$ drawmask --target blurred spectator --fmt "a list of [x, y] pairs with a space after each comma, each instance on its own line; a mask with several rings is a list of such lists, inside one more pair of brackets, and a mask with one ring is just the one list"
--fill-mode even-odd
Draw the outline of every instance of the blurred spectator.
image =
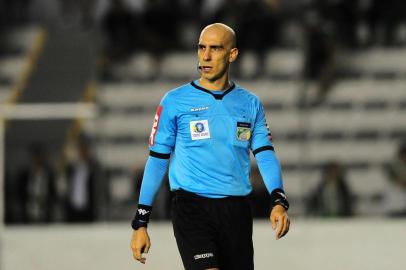
[[29, 7], [31, 3], [31, 0], [0, 0], [0, 57], [6, 53], [15, 52], [16, 50], [15, 48], [11, 48], [7, 43], [7, 35], [10, 31], [14, 25], [15, 26], [20, 25], [28, 21], [28, 13]]
[[236, 30], [240, 33], [239, 41], [239, 45], [242, 51], [246, 50], [253, 52], [256, 60], [256, 69], [254, 73], [254, 78], [260, 77], [265, 74], [267, 53], [269, 49], [276, 45], [279, 37], [279, 15], [278, 17], [279, 0], [250, 0], [243, 5], [240, 12], [240, 16], [238, 17]]
[[406, 142], [400, 145], [396, 158], [390, 162], [386, 168], [387, 176], [388, 174], [389, 184], [388, 189], [384, 199], [385, 205], [387, 211], [390, 216], [394, 216], [405, 217], [406, 215]]
[[204, 28], [203, 21], [203, 8], [204, 0], [179, 0], [179, 15], [181, 19], [180, 21], [179, 28], [176, 30], [181, 34], [178, 34], [179, 42], [182, 50], [196, 50], [195, 42], [196, 36], [198, 36], [200, 29]]
[[6, 51], [6, 43], [5, 45], [6, 40], [7, 26], [8, 22], [7, 18], [6, 1], [7, 0], [0, 0], [0, 58]]
[[251, 169], [251, 175], [252, 193], [250, 194], [250, 198], [253, 217], [256, 218], [268, 218], [270, 214], [271, 204], [269, 193], [263, 181], [257, 166], [256, 166]]
[[179, 13], [179, 5], [178, 0], [148, 0], [146, 3], [143, 19], [143, 32], [141, 34], [145, 49], [152, 55], [155, 73], [150, 75], [152, 80], [160, 76], [161, 69], [161, 63], [165, 54], [178, 47], [179, 45], [178, 33]]
[[22, 207], [22, 221], [28, 223], [37, 223], [50, 222], [53, 218], [54, 207], [56, 200], [55, 177], [54, 171], [52, 169], [47, 160], [47, 154], [44, 146], [38, 143], [35, 143], [30, 146], [29, 151], [31, 161], [28, 167], [22, 169], [18, 177], [18, 182], [20, 198], [20, 202]]
[[329, 23], [331, 26], [331, 34], [339, 45], [350, 48], [354, 48], [358, 46], [357, 29], [358, 23], [360, 19], [360, 14], [358, 0], [336, 0], [332, 1], [316, 0], [314, 4], [315, 8], [323, 21]]
[[94, 12], [95, 4], [96, 0], [60, 0], [60, 7], [61, 17], [63, 20], [64, 26], [71, 26], [75, 27], [77, 26], [88, 27], [92, 26], [94, 19]]
[[322, 177], [321, 181], [316, 188], [311, 194], [308, 202], [307, 209], [308, 214], [327, 217], [340, 217], [351, 216], [353, 212], [353, 201], [351, 198], [351, 193], [345, 179], [345, 175], [344, 168], [339, 164], [335, 162], [330, 162], [325, 165], [322, 173]]
[[356, 48], [358, 45], [357, 28], [360, 18], [360, 14], [358, 0], [341, 0], [336, 3], [332, 8], [332, 10], [336, 11], [334, 15], [334, 20], [336, 31], [336, 35], [339, 37], [338, 40], [343, 46], [350, 48]]
[[106, 35], [107, 39], [105, 49], [105, 55], [113, 61], [122, 59], [126, 57], [134, 51], [135, 41], [139, 34], [136, 27], [137, 26], [136, 17], [124, 4], [123, 0], [113, 0], [109, 9], [102, 20], [102, 29]]
[[372, 0], [370, 5], [366, 12], [366, 19], [369, 29], [370, 40], [369, 44], [383, 44], [389, 46], [398, 45], [397, 32], [401, 23], [406, 21], [406, 4], [404, 0]]
[[10, 177], [10, 173], [9, 170], [5, 170], [4, 181], [4, 187], [0, 187], [1, 188], [3, 188], [4, 192], [4, 208], [5, 222], [6, 224], [15, 223], [17, 218], [17, 214], [19, 211], [18, 199], [17, 192], [15, 185], [16, 181], [12, 181], [14, 180]]
[[100, 177], [101, 177], [99, 165], [96, 159], [93, 156], [88, 141], [82, 139], [79, 143], [78, 150], [77, 159], [72, 162], [67, 166], [66, 170], [67, 190], [65, 206], [66, 216], [68, 222], [90, 222], [95, 220], [96, 216], [98, 196], [98, 190], [95, 189], [103, 185]]
[[336, 47], [331, 32], [332, 31], [328, 24], [325, 23], [317, 13], [311, 12], [305, 20], [305, 30], [304, 28], [305, 38], [304, 63], [303, 74], [305, 81], [305, 87], [300, 102], [305, 105], [309, 104], [308, 97], [308, 89], [307, 89], [309, 81], [315, 81], [318, 83], [315, 103], [319, 103], [322, 102], [330, 89], [335, 79], [336, 61], [335, 62], [336, 54]]
[[23, 23], [27, 22], [28, 18], [28, 14], [29, 8], [30, 5], [32, 0], [0, 0], [0, 10], [2, 10], [0, 13], [4, 17], [0, 19], [1, 20], [5, 20], [9, 24], [14, 24], [14, 25]]
[[203, 8], [204, 0], [179, 0], [179, 5], [182, 18], [193, 24], [199, 29], [202, 27], [203, 23], [203, 16], [202, 12]]
[[249, 3], [247, 2], [251, 2], [254, 0], [246, 0], [248, 1], [241, 0], [237, 0], [232, 3], [225, 1], [219, 1], [217, 8], [212, 11], [212, 14], [204, 14], [204, 20], [203, 24], [208, 24], [217, 22], [221, 22], [231, 26], [229, 27], [237, 28], [237, 27], [241, 20], [243, 20], [242, 13], [244, 12], [244, 8], [247, 8]]
[[130, 11], [123, 1], [124, 0], [112, 0], [110, 7], [102, 19], [101, 26], [102, 30], [105, 35], [105, 44], [103, 50], [103, 56], [100, 65], [100, 69], [101, 75], [104, 79], [108, 79], [112, 76], [111, 69], [115, 63], [127, 60], [128, 56], [134, 52], [138, 44], [137, 43], [138, 37], [140, 36], [136, 14]]

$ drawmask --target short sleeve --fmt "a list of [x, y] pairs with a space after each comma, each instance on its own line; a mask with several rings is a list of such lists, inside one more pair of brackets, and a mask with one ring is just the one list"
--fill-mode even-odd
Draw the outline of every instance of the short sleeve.
[[258, 101], [256, 105], [256, 111], [254, 127], [253, 131], [251, 144], [251, 148], [254, 154], [254, 155], [260, 151], [265, 150], [273, 150], [272, 137], [268, 126], [266, 121], [264, 109], [262, 104]]
[[170, 154], [175, 146], [176, 136], [176, 121], [175, 106], [174, 102], [171, 102], [169, 97], [167, 93], [163, 98], [157, 108], [153, 123], [149, 140], [149, 147], [150, 151], [161, 154]]

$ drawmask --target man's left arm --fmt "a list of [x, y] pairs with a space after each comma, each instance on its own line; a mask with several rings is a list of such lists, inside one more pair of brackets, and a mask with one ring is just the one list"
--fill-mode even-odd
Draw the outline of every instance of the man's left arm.
[[273, 229], [276, 230], [276, 239], [283, 237], [289, 231], [290, 221], [288, 216], [287, 211], [289, 207], [289, 203], [286, 196], [283, 188], [283, 184], [281, 171], [279, 162], [274, 151], [270, 150], [266, 150], [256, 154], [255, 156], [257, 161], [258, 167], [264, 182], [267, 189], [270, 193], [271, 199], [271, 210], [270, 219]]
[[266, 121], [264, 110], [262, 104], [258, 101], [256, 108], [256, 114], [253, 132], [252, 131], [251, 146], [252, 152], [256, 158], [259, 170], [263, 179], [265, 185], [271, 197], [271, 209], [270, 220], [272, 224], [272, 228], [276, 231], [276, 240], [282, 237], [289, 231], [290, 221], [287, 212], [289, 205], [287, 198], [284, 191], [281, 168], [279, 161], [276, 155], [272, 141], [272, 136]]

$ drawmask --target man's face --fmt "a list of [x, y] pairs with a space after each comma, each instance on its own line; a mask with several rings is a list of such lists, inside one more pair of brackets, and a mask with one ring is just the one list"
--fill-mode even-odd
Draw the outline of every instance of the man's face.
[[202, 78], [213, 82], [223, 77], [228, 71], [229, 64], [236, 58], [238, 52], [236, 48], [232, 48], [232, 42], [226, 32], [222, 31], [222, 29], [213, 28], [203, 31], [200, 37], [198, 47], [198, 57], [201, 75]]

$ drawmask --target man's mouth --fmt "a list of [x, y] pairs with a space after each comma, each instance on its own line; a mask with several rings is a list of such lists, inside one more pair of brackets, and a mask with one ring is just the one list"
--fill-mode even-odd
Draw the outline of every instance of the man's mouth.
[[212, 69], [212, 67], [210, 66], [201, 66], [201, 71], [206, 73], [211, 71]]

